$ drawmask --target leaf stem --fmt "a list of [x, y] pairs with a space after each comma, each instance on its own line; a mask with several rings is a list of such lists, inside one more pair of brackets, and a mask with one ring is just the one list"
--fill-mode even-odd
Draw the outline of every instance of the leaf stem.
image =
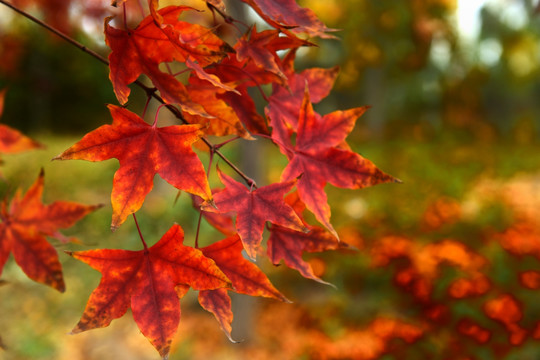
[[[16, 12], [48, 30], [82, 51], [90, 55], [99, 61], [108, 66], [109, 62], [107, 59], [68, 36], [33, 16], [27, 13], [23, 10], [9, 3], [4, 0], [0, 0], [0, 3], [10, 8]], [[250, 186], [254, 182], [218, 150], [214, 150], [215, 153]], [[152, 97], [162, 104], [166, 103], [160, 96], [156, 94], [156, 88], [150, 87], [147, 86], [137, 79], [134, 83], [146, 92], [147, 96]], [[180, 121], [185, 124], [189, 124], [180, 111], [170, 104], [166, 104], [167, 109]], [[212, 149], [213, 144], [203, 137], [200, 139], [207, 145], [209, 149]]]
[[127, 17], [126, 4], [125, 2], [122, 4], [123, 8], [123, 22], [125, 31], [129, 31], [128, 27], [127, 26]]
[[197, 226], [195, 241], [195, 248], [199, 249], [199, 244], [198, 242], [200, 230], [202, 215], [202, 211], [203, 210], [199, 209], [199, 214]]
[[277, 144], [287, 151], [290, 153], [288, 154], [294, 154], [295, 152], [289, 145], [285, 144], [281, 141], [265, 134], [264, 134], [256, 133], [258, 134], [253, 134], [253, 136], [258, 136], [263, 137], [269, 139], [273, 142]]
[[160, 109], [164, 106], [166, 105], [162, 104], [160, 105], [159, 105], [156, 111], [154, 122], [152, 125], [152, 127], [156, 127], [157, 125], [158, 117]]
[[141, 231], [136, 217], [135, 213], [132, 213], [136, 227], [138, 231], [139, 235], [143, 245], [145, 253], [146, 252], [148, 252], [148, 248]]
[[223, 142], [219, 144], [214, 145], [214, 149], [217, 150], [229, 143], [239, 139], [241, 138], [240, 136], [236, 136]]
[[138, 5], [142, 18], [146, 17], [143, 5], [141, 1], [142, 0], [138, 0]]
[[148, 108], [151, 98], [150, 96], [147, 96], [147, 98], [144, 109], [143, 108], [142, 116], [141, 116], [144, 120], [144, 118], [146, 114], [146, 112]]

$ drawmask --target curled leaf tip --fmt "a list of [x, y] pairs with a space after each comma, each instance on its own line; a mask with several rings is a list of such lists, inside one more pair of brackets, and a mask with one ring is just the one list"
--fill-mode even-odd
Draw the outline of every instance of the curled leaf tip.
[[201, 209], [205, 210], [203, 209], [210, 207], [211, 207], [217, 210], [219, 210], [213, 198], [212, 198], [208, 200], [207, 200], [201, 205]]
[[313, 279], [316, 281], [322, 284], [329, 286], [335, 290], [337, 290], [337, 287], [333, 284], [329, 282], [327, 282], [319, 278], [317, 279]]
[[231, 336], [230, 334], [226, 334], [228, 338], [231, 343], [240, 343], [244, 341], [245, 340], [234, 340]]
[[80, 329], [79, 326], [77, 326], [71, 330], [68, 334], [69, 335], [74, 335], [82, 332], [83, 330]]

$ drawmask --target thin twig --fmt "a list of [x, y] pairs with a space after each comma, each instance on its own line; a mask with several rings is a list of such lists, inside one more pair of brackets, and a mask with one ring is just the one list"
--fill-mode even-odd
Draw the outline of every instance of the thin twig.
[[[102, 63], [108, 66], [109, 62], [108, 60], [94, 51], [88, 48], [67, 35], [29, 14], [23, 10], [4, 0], [0, 0], [1, 3], [35, 23], [43, 27], [77, 48], [93, 57]], [[159, 102], [166, 105], [167, 109], [180, 121], [185, 124], [189, 124], [182, 114], [177, 108], [170, 104], [166, 104], [165, 102], [156, 92], [156, 88], [148, 87], [137, 79], [134, 83], [144, 91], [145, 91], [148, 97], [152, 97]], [[204, 136], [200, 139], [206, 144], [210, 151], [216, 154], [251, 187], [255, 182], [244, 173], [218, 150]]]

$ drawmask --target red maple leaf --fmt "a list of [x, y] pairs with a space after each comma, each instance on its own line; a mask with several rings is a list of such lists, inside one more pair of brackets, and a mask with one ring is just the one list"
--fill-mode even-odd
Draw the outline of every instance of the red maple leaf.
[[113, 121], [112, 125], [105, 125], [87, 134], [77, 143], [53, 159], [82, 159], [92, 161], [101, 161], [117, 157], [120, 163], [120, 169], [115, 173], [111, 197], [113, 212], [111, 228], [114, 230], [124, 222], [128, 215], [135, 212], [141, 207], [145, 197], [152, 190], [154, 177], [157, 172], [162, 178], [177, 188], [202, 197], [206, 200], [212, 199], [204, 168], [198, 157], [191, 148], [191, 144], [201, 137], [200, 125], [179, 125], [163, 127], [157, 127], [156, 123], [149, 125], [135, 114], [121, 107], [109, 105]]
[[293, 69], [287, 69], [287, 88], [277, 84], [274, 85], [272, 94], [269, 98], [269, 103], [265, 111], [267, 115], [271, 120], [271, 125], [276, 126], [275, 122], [280, 121], [296, 132], [299, 116], [299, 112], [302, 107], [306, 86], [308, 87], [311, 103], [318, 103], [327, 96], [331, 90], [339, 72], [339, 66], [327, 69], [321, 68], [313, 68], [307, 69], [299, 73], [295, 73]]
[[307, 69], [300, 73], [295, 73], [292, 67], [292, 63], [294, 59], [294, 52], [287, 55], [284, 61], [284, 67], [288, 77], [287, 88], [278, 84], [274, 84], [273, 88], [273, 92], [265, 109], [265, 113], [273, 129], [273, 133], [272, 137], [278, 141], [278, 144], [287, 144], [292, 133], [297, 131], [300, 110], [304, 99], [306, 87], [307, 87], [310, 95], [310, 101], [316, 104], [329, 94], [337, 76], [339, 71], [339, 67], [334, 67], [329, 69], [317, 68], [313, 68]]
[[317, 36], [323, 38], [336, 38], [333, 36], [326, 33], [337, 30], [328, 28], [320, 21], [311, 9], [299, 7], [295, 0], [282, 0], [278, 1], [270, 0], [241, 0], [253, 8], [267, 23], [276, 28], [281, 30], [287, 34], [289, 29], [294, 32], [299, 33], [305, 32], [312, 36]]
[[286, 154], [290, 161], [281, 176], [281, 181], [289, 181], [302, 175], [297, 184], [299, 196], [316, 218], [336, 237], [338, 236], [330, 222], [330, 208], [324, 188], [327, 182], [337, 187], [357, 189], [385, 182], [400, 181], [381, 171], [371, 162], [358, 154], [348, 150], [338, 148], [353, 128], [357, 118], [365, 112], [366, 107], [355, 108], [344, 111], [335, 111], [322, 117], [314, 111], [310, 101], [307, 87], [299, 116], [296, 143], [294, 147], [283, 143], [282, 139], [278, 139], [280, 150]]
[[126, 104], [130, 91], [128, 85], [133, 82], [143, 73], [149, 77], [160, 92], [163, 99], [169, 103], [177, 103], [187, 112], [202, 116], [208, 116], [200, 106], [191, 100], [185, 86], [172, 75], [162, 72], [159, 68], [159, 64], [165, 62], [182, 61], [195, 70], [198, 75], [218, 86], [234, 91], [233, 89], [222, 84], [217, 77], [204, 72], [203, 67], [222, 58], [227, 45], [209, 30], [195, 24], [179, 21], [178, 17], [182, 12], [191, 8], [183, 6], [169, 6], [154, 13], [159, 16], [159, 24], [151, 14], [143, 19], [135, 30], [120, 30], [109, 25], [110, 17], [106, 22], [105, 29], [106, 41], [112, 51], [109, 56], [110, 66], [110, 77], [116, 96], [121, 104]]
[[[219, 177], [226, 188], [215, 195], [214, 199], [215, 205], [219, 212], [237, 212], [236, 227], [247, 253], [252, 259], [256, 258], [257, 249], [261, 241], [265, 222], [270, 221], [285, 227], [301, 231], [305, 229], [301, 221], [290, 206], [285, 203], [283, 199], [284, 195], [292, 189], [296, 182], [296, 179], [286, 182], [273, 184], [255, 189], [250, 189], [228, 176], [224, 174], [218, 169]], [[209, 211], [217, 211], [207, 204], [202, 209]]]
[[230, 281], [216, 265], [214, 261], [204, 256], [200, 250], [183, 245], [184, 234], [181, 227], [175, 223], [156, 244], [149, 248], [145, 245], [143, 250], [136, 251], [103, 249], [67, 253], [75, 258], [86, 263], [102, 273], [102, 278], [97, 288], [92, 292], [80, 321], [72, 331], [73, 334], [96, 328], [108, 326], [111, 321], [124, 315], [128, 308], [132, 309], [134, 319], [142, 333], [147, 338], [163, 357], [167, 357], [172, 339], [180, 320], [180, 308], [179, 299], [187, 290], [187, 285], [197, 290], [215, 289], [230, 286]]
[[[256, 66], [265, 71], [270, 72], [280, 78], [280, 83], [287, 84], [287, 78], [283, 72], [280, 59], [277, 54], [277, 50], [281, 50], [293, 47], [295, 48], [307, 44], [304, 42], [294, 42], [294, 40], [287, 37], [280, 37], [280, 30], [268, 30], [257, 32], [257, 27], [253, 25], [253, 28], [242, 37], [238, 39], [238, 43], [234, 47], [236, 51], [236, 58], [241, 62], [253, 61]], [[281, 39], [289, 40], [289, 44], [282, 43]], [[281, 46], [275, 46], [279, 40]]]
[[[324, 281], [316, 276], [310, 264], [301, 259], [304, 252], [319, 252], [341, 248], [347, 248], [348, 245], [340, 241], [330, 233], [322, 228], [314, 226], [310, 226], [310, 232], [300, 232], [282, 227], [278, 225], [272, 225], [267, 245], [267, 255], [274, 265], [278, 265], [282, 259], [288, 267], [298, 270], [302, 276], [328, 285], [332, 285]], [[307, 227], [308, 226], [302, 216], [305, 206], [299, 198], [297, 192], [293, 192], [287, 196], [285, 200], [295, 211]]]
[[71, 202], [57, 201], [49, 205], [42, 204], [41, 200], [43, 189], [44, 177], [43, 170], [36, 181], [22, 198], [19, 191], [9, 204], [5, 201], [1, 203], [0, 216], [0, 275], [11, 251], [16, 262], [26, 274], [30, 278], [38, 282], [51, 286], [61, 292], [65, 291], [61, 265], [58, 260], [57, 252], [51, 244], [47, 241], [46, 236], [54, 237], [63, 240], [68, 240], [57, 230], [61, 228], [68, 228], [83, 217], [101, 206], [87, 206]]
[[327, 285], [332, 285], [324, 281], [315, 275], [310, 264], [302, 259], [303, 252], [320, 252], [328, 250], [333, 250], [346, 246], [326, 230], [319, 227], [312, 228], [308, 233], [300, 232], [274, 225], [271, 229], [271, 234], [268, 240], [267, 249], [268, 256], [274, 265], [278, 265], [282, 259], [289, 268], [297, 270], [303, 277], [311, 279]]
[[[232, 291], [252, 296], [260, 296], [277, 299], [283, 301], [289, 302], [270, 282], [264, 273], [254, 264], [245, 258], [242, 254], [243, 245], [238, 235], [234, 235], [201, 249], [204, 255], [214, 260], [219, 267], [231, 281], [233, 287]], [[231, 337], [231, 325], [233, 317], [230, 298], [227, 293], [227, 289], [219, 289], [215, 290], [207, 290], [199, 292], [199, 302], [205, 309], [213, 313], [230, 340], [233, 341]]]

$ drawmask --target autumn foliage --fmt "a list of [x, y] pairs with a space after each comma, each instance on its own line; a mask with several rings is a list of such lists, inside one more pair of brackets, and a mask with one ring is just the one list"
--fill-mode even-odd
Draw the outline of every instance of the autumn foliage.
[[[189, 321], [211, 321], [232, 342], [242, 341], [233, 337], [233, 293], [276, 300], [265, 304], [255, 330], [269, 346], [245, 345], [246, 355], [258, 359], [283, 358], [283, 353], [271, 349], [288, 349], [288, 358], [339, 359], [376, 359], [388, 354], [400, 358], [412, 344], [421, 344], [415, 358], [429, 358], [432, 353], [444, 354], [443, 359], [476, 359], [473, 346], [483, 346], [497, 356], [509, 354], [514, 347], [540, 340], [540, 322], [527, 320], [524, 301], [505, 286], [492, 280], [494, 253], [520, 259], [528, 256], [540, 259], [540, 229], [535, 221], [539, 213], [514, 202], [513, 189], [499, 192], [515, 211], [513, 223], [501, 229], [481, 229], [475, 242], [453, 230], [471, 225], [464, 204], [448, 196], [432, 200], [415, 227], [402, 234], [386, 230], [383, 220], [372, 220], [374, 237], [365, 237], [355, 229], [333, 226], [330, 187], [356, 190], [380, 184], [401, 182], [355, 151], [347, 139], [369, 105], [319, 114], [314, 106], [329, 96], [340, 71], [339, 67], [296, 69], [296, 58], [301, 48], [314, 47], [321, 38], [332, 42], [335, 30], [322, 23], [311, 9], [299, 6], [295, 0], [241, 0], [263, 20], [250, 26], [231, 16], [223, 0], [196, 1], [194, 7], [157, 1], [114, 0], [110, 8], [91, 2], [74, 1], [92, 17], [104, 20], [104, 42], [109, 48], [107, 59], [91, 54], [108, 65], [110, 83], [118, 104], [107, 105], [112, 120], [89, 132], [52, 160], [83, 160], [95, 162], [117, 159], [119, 165], [112, 179], [110, 230], [114, 231], [133, 219], [140, 238], [139, 250], [125, 250], [121, 239], [105, 249], [65, 250], [67, 261], [79, 260], [102, 274], [71, 334], [106, 327], [130, 310], [138, 329], [164, 359], [179, 348], [177, 331], [182, 321], [180, 301], [191, 290], [198, 291], [197, 302], [205, 311], [203, 320], [198, 313]], [[60, 201], [42, 204], [45, 176], [43, 170], [25, 194], [20, 190], [0, 201], [0, 275], [10, 255], [29, 278], [64, 293], [66, 288], [59, 256], [51, 241], [69, 244], [79, 240], [59, 233], [102, 206]], [[370, 313], [370, 320], [359, 323], [347, 319], [353, 312], [334, 303], [321, 313], [330, 319], [338, 313], [345, 326], [333, 333], [301, 306], [292, 308], [287, 291], [274, 286], [258, 261], [263, 258], [275, 266], [282, 265], [303, 277], [333, 287], [326, 277], [327, 262], [318, 253], [336, 249], [334, 257], [363, 259], [364, 273], [344, 276], [339, 285], [349, 289], [358, 304], [366, 300], [357, 291], [358, 283], [384, 270], [387, 282], [402, 301], [390, 311]], [[219, 234], [200, 243], [200, 227], [191, 235], [172, 219], [162, 218], [168, 231], [144, 238], [136, 216], [145, 212], [145, 199], [153, 191], [156, 174], [179, 193], [188, 193], [196, 214]], [[282, 165], [271, 183], [258, 184], [220, 150], [240, 141], [262, 141], [282, 156]], [[43, 148], [41, 144], [0, 123], [0, 155]], [[67, 2], [38, 1], [49, 24], [69, 34], [69, 23], [53, 14], [68, 14]], [[531, 291], [540, 289], [540, 270], [525, 266], [513, 275], [513, 286]], [[212, 347], [210, 339], [199, 335], [208, 329], [193, 325], [192, 341], [196, 349], [200, 342]], [[133, 112], [133, 93], [142, 92], [147, 97], [144, 111]], [[158, 127], [158, 112], [168, 112], [174, 123]], [[215, 355], [200, 346], [200, 359]], [[16, 1], [12, 3], [23, 8], [33, 1]], [[157, 107], [155, 114], [148, 114], [150, 102]], [[0, 92], [0, 114], [6, 90]], [[443, 340], [430, 342], [430, 336]]]
[[[313, 109], [312, 102], [318, 102], [328, 95], [339, 69], [310, 69], [297, 73], [294, 67], [295, 54], [300, 47], [315, 45], [309, 40], [317, 37], [332, 38], [331, 32], [310, 9], [299, 7], [294, 0], [279, 2], [245, 1], [270, 25], [270, 29], [260, 31], [255, 25], [248, 27], [230, 43], [220, 38], [216, 30], [221, 26], [232, 26], [238, 32], [243, 24], [227, 15], [225, 4], [220, 1], [201, 2], [214, 16], [215, 26], [211, 27], [180, 20], [184, 14], [201, 10], [185, 6], [160, 6], [158, 1], [150, 0], [142, 18], [133, 27], [124, 20], [136, 18], [131, 1], [114, 2], [122, 16], [105, 18], [105, 41], [111, 50], [108, 59], [112, 87], [120, 105], [126, 105], [131, 95], [130, 85], [136, 82], [146, 91], [149, 102], [153, 99], [165, 104], [180, 124], [161, 127], [157, 125], [157, 114], [152, 126], [123, 106], [109, 105], [112, 122], [86, 134], [81, 140], [52, 160], [101, 161], [116, 157], [120, 165], [114, 176], [111, 196], [113, 232], [138, 211], [144, 211], [143, 202], [152, 189], [156, 173], [176, 189], [190, 193], [198, 209], [208, 221], [228, 237], [202, 248], [185, 245], [182, 227], [176, 223], [151, 247], [141, 238], [143, 247], [140, 251], [117, 250], [91, 250], [67, 253], [102, 273], [101, 282], [91, 295], [81, 319], [72, 334], [108, 325], [131, 308], [135, 322], [162, 357], [167, 357], [180, 320], [180, 298], [191, 288], [198, 291], [201, 306], [213, 314], [230, 339], [233, 315], [228, 291], [288, 301], [256, 265], [243, 257], [242, 250], [253, 260], [262, 255], [265, 224], [270, 233], [266, 251], [274, 265], [283, 262], [304, 276], [324, 283], [302, 258], [302, 254], [346, 247], [331, 223], [331, 213], [324, 187], [328, 183], [338, 187], [357, 189], [381, 183], [398, 181], [349, 148], [345, 139], [367, 107], [362, 107], [320, 115]], [[56, 253], [43, 236], [58, 236], [56, 228], [68, 226], [97, 207], [58, 202], [45, 207], [38, 201], [43, 185], [43, 173], [24, 198], [17, 194], [10, 204], [2, 203], [0, 266], [4, 264], [10, 251], [29, 277], [63, 291], [62, 272]], [[218, 151], [226, 143], [215, 145], [208, 140], [209, 135], [273, 142], [289, 161], [282, 173], [280, 182], [259, 186]], [[220, 156], [230, 168], [217, 171], [224, 188], [211, 193], [208, 176], [214, 162], [206, 170], [192, 145], [203, 141], [211, 158]], [[2, 131], [1, 152], [12, 152], [39, 146], [15, 131]], [[262, 95], [267, 102], [265, 116], [257, 113], [254, 99], [248, 93], [249, 87], [261, 90], [264, 85], [272, 86], [272, 93]], [[302, 214], [307, 208], [324, 227], [306, 223]], [[137, 80], [144, 75], [154, 87], [148, 87]], [[185, 67], [177, 74], [172, 72], [172, 65]], [[239, 182], [226, 173], [235, 173], [245, 182]]]

